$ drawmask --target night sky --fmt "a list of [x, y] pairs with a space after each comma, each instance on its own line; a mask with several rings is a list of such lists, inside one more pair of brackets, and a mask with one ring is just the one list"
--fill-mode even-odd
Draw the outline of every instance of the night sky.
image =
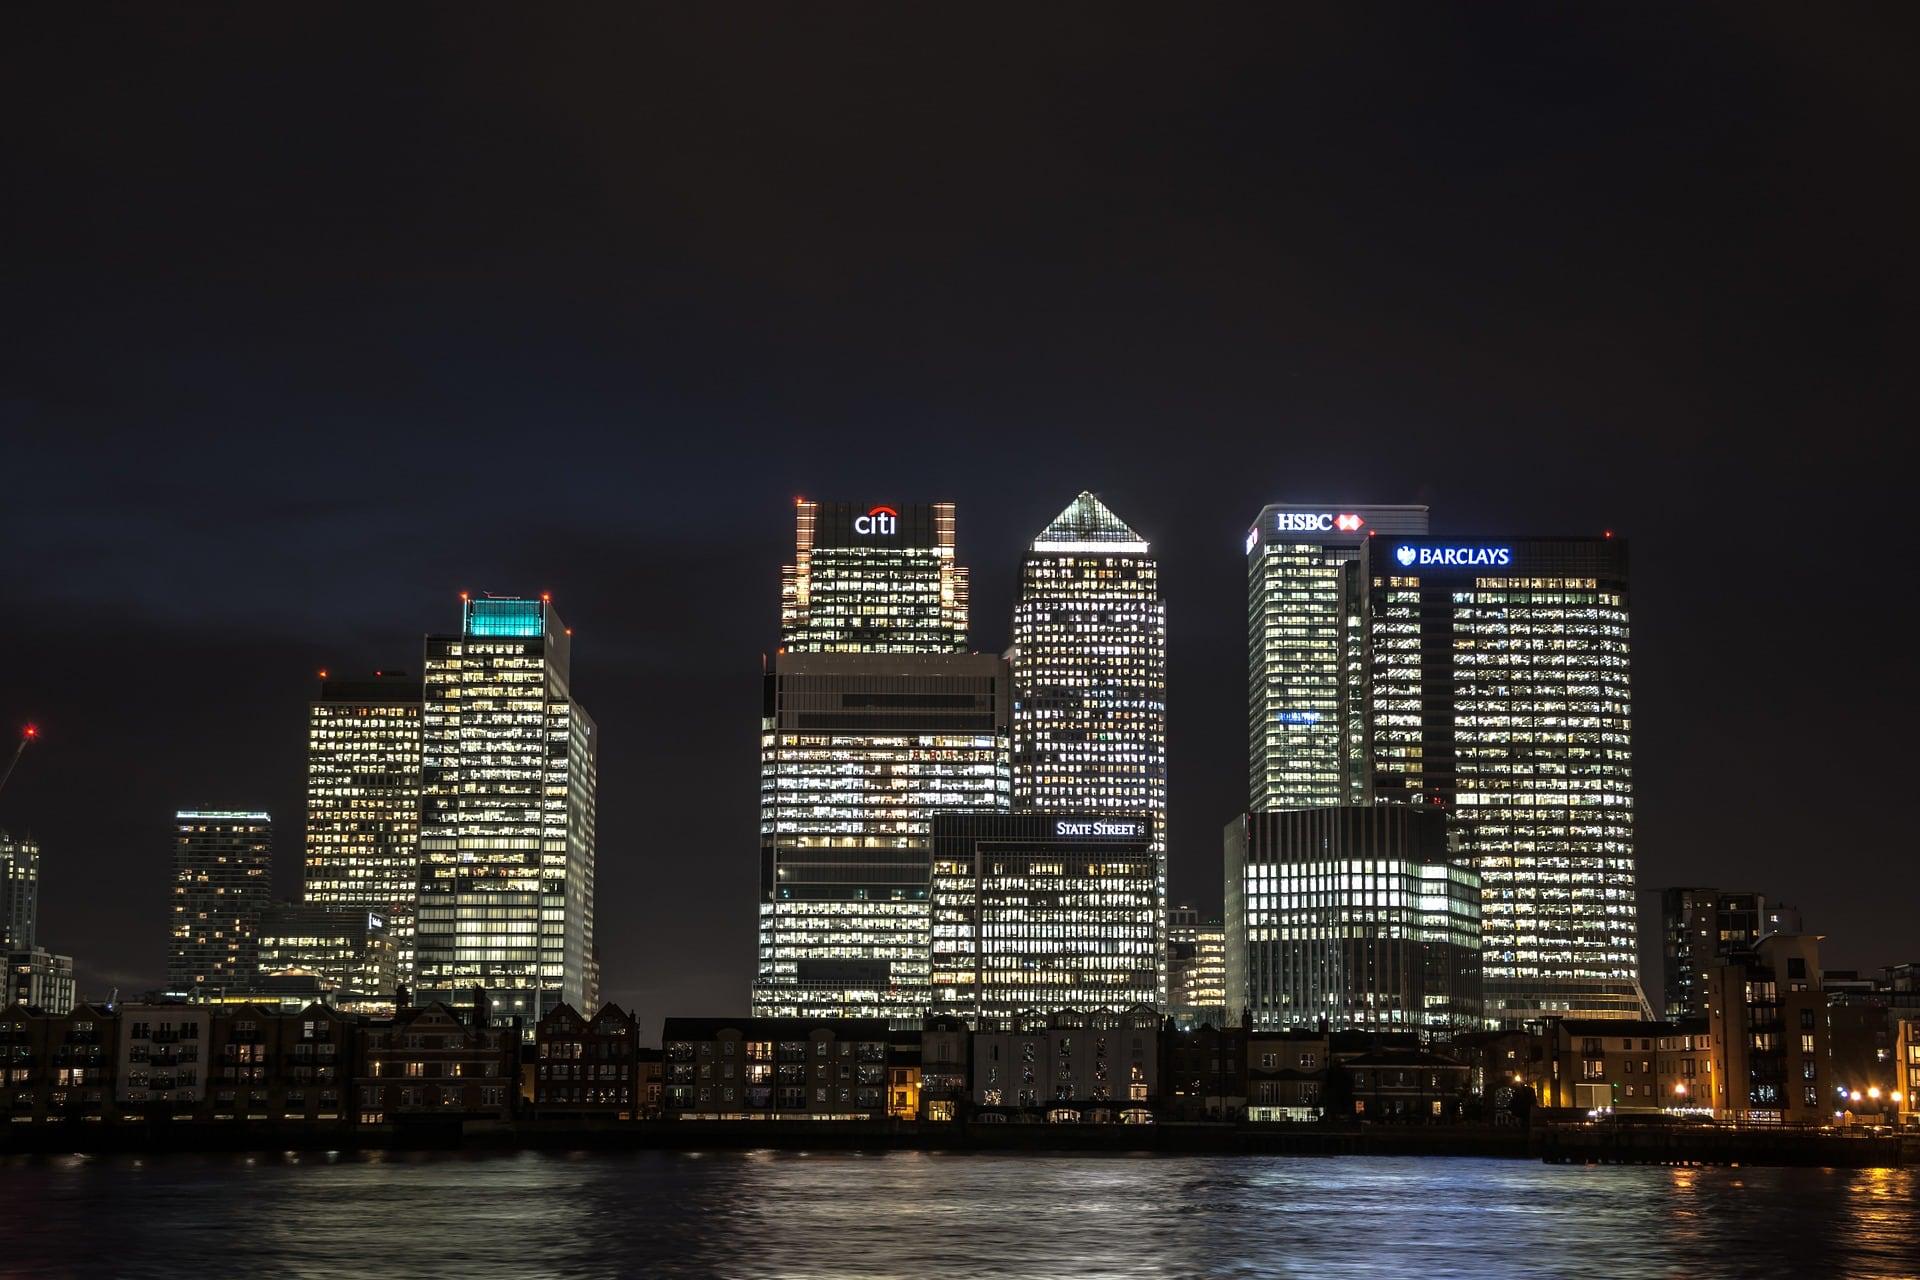
[[318, 670], [420, 669], [422, 635], [458, 626], [458, 591], [550, 592], [575, 634], [574, 691], [603, 728], [597, 918], [609, 997], [659, 1015], [745, 1011], [754, 933], [759, 663], [776, 638], [779, 566], [792, 554], [792, 498], [957, 502], [978, 648], [1004, 647], [1021, 546], [1084, 487], [1154, 541], [1169, 603], [1174, 895], [1218, 909], [1221, 828], [1246, 798], [1244, 529], [1267, 501], [1428, 502], [1441, 533], [1621, 533], [1633, 546], [1641, 882], [1751, 885], [1798, 903], [1840, 967], [1920, 958], [1913, 892], [1914, 667], [1893, 584], [1911, 482], [1892, 456], [1913, 422], [1919, 97], [1910, 6], [1437, 6], [1248, 10], [808, 5], [591, 11], [583, 7], [19, 6], [0, 19], [6, 328], [0, 350], [0, 720], [45, 728], [0, 800], [0, 824], [45, 844], [41, 942], [78, 959], [84, 993], [161, 982], [174, 808], [264, 806], [278, 819], [278, 889], [299, 885], [305, 708]]

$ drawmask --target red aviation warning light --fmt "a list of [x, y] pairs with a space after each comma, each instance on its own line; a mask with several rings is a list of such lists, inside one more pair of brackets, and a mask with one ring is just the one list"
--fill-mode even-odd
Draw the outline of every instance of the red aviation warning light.
[[39, 733], [37, 726], [29, 722], [23, 728], [19, 744], [4, 772], [0, 772], [0, 790], [4, 789], [28, 744], [37, 740]]
[[1335, 520], [1335, 525], [1338, 530], [1348, 532], [1358, 531], [1365, 523], [1363, 519], [1356, 514], [1347, 513], [1338, 515]]

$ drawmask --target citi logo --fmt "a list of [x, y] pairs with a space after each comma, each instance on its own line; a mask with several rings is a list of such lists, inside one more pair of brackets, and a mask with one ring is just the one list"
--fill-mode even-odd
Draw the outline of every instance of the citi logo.
[[895, 509], [883, 505], [872, 508], [868, 514], [857, 518], [854, 522], [855, 532], [865, 535], [891, 535], [897, 532], [898, 513]]

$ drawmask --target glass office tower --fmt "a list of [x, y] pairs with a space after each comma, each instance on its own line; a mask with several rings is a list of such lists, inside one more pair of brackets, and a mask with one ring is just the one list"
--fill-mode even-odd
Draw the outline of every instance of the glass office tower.
[[761, 859], [758, 962], [752, 1002], [755, 1016], [879, 1017], [914, 1026], [927, 1011], [931, 993], [929, 949], [931, 842], [935, 812], [946, 810], [1006, 810], [1009, 805], [1009, 679], [1005, 660], [991, 654], [778, 654], [766, 676], [762, 740]]
[[[1150, 545], [1091, 493], [1082, 492], [1032, 543], [1024, 559], [1012, 634], [1014, 805], [1021, 809], [1115, 815], [1148, 814], [1154, 845], [1157, 899], [1166, 899], [1166, 614]], [[1165, 922], [1156, 923], [1156, 993], [1147, 1004], [1165, 1004], [1164, 946]]]
[[257, 932], [260, 916], [271, 901], [271, 816], [261, 811], [185, 810], [176, 812], [166, 993], [190, 1000], [217, 999], [225, 993], [251, 990], [257, 977]]
[[1255, 1029], [1315, 1028], [1371, 1030], [1462, 1031], [1482, 1026], [1481, 878], [1451, 855], [1445, 815], [1438, 810], [1396, 806], [1325, 806], [1245, 815], [1226, 827], [1227, 1025], [1250, 1013]]
[[1366, 802], [1365, 630], [1362, 618], [1366, 595], [1357, 569], [1362, 547], [1374, 536], [1419, 536], [1428, 531], [1426, 506], [1350, 506], [1286, 503], [1265, 507], [1245, 538], [1249, 588], [1249, 808], [1254, 811]]
[[1162, 918], [1158, 856], [1148, 815], [1046, 813], [942, 813], [933, 825], [932, 1012], [963, 1017], [975, 1028], [1006, 1024], [1018, 1014], [1130, 1008], [1159, 1002]]
[[1370, 784], [1374, 801], [1443, 809], [1454, 823], [1458, 851], [1481, 875], [1487, 1017], [1506, 1024], [1544, 1016], [1641, 1017], [1637, 961], [1627, 548], [1622, 539], [1577, 537], [1458, 541], [1378, 536], [1364, 547], [1371, 652], [1367, 671], [1372, 737]]
[[379, 673], [371, 680], [325, 680], [309, 710], [305, 902], [314, 907], [350, 907], [382, 917], [395, 952], [395, 981], [411, 983], [414, 963], [414, 913], [418, 885], [422, 683], [401, 673]]
[[902, 653], [955, 653], [967, 650], [968, 571], [955, 563], [955, 508], [951, 502], [896, 507], [801, 500], [796, 503], [796, 559], [782, 573], [781, 646], [785, 652]]
[[570, 633], [546, 598], [484, 598], [465, 600], [461, 634], [427, 637], [423, 692], [420, 860], [415, 933], [416, 998], [471, 1006], [476, 989], [483, 991], [496, 1018], [521, 1016], [526, 1033], [559, 1001], [585, 1008], [589, 954], [593, 944], [598, 729], [569, 691]]

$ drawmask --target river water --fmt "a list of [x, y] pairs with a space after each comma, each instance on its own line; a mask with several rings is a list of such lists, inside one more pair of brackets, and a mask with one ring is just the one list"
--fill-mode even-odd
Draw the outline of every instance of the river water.
[[473, 1280], [528, 1276], [952, 1277], [1027, 1276], [1596, 1277], [1920, 1277], [1920, 1172], [1790, 1169], [1579, 1168], [1482, 1159], [737, 1153], [638, 1153], [561, 1155], [537, 1153], [5, 1158], [0, 1161], [0, 1276], [440, 1277]]

